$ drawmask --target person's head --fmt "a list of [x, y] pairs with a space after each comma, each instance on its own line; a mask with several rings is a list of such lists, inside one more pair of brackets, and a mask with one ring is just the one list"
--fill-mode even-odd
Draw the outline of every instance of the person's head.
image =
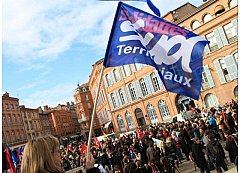
[[196, 144], [200, 144], [201, 141], [199, 141], [201, 140], [197, 137], [194, 138], [194, 143]]
[[114, 168], [114, 173], [121, 173], [122, 171], [121, 172], [121, 167], [119, 165], [115, 165]]
[[50, 149], [52, 158], [53, 158], [55, 164], [60, 167], [61, 165], [61, 157], [59, 152], [59, 148], [60, 146], [59, 142], [57, 138], [51, 135], [47, 135], [43, 137], [46, 141]]
[[44, 138], [42, 137], [38, 137], [40, 138], [30, 140], [25, 146], [22, 160], [21, 167], [21, 172], [24, 173], [40, 173], [38, 172], [44, 173], [53, 172], [58, 173], [63, 172], [61, 168], [55, 164], [53, 159], [51, 156], [51, 152], [48, 144]]

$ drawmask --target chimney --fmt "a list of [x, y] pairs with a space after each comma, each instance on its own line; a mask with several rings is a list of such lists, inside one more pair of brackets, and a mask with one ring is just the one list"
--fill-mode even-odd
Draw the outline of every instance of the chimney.
[[43, 107], [45, 112], [47, 110], [49, 109], [48, 106], [49, 105], [46, 105]]

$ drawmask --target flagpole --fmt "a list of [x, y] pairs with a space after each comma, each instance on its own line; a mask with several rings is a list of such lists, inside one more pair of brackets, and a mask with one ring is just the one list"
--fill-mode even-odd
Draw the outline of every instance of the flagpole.
[[89, 150], [90, 152], [90, 147], [92, 136], [93, 123], [95, 116], [96, 109], [98, 97], [99, 96], [99, 92], [102, 80], [104, 68], [103, 64], [102, 66], [99, 79], [97, 90], [96, 97], [94, 103], [94, 105], [91, 117], [91, 121], [89, 134], [88, 141], [87, 149], [87, 153], [86, 157], [87, 155], [86, 163], [87, 165]]

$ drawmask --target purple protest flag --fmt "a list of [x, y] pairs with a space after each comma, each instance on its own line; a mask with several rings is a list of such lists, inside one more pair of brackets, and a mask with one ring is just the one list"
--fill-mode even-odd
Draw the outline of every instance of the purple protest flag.
[[171, 23], [163, 19], [126, 4], [119, 2], [112, 28], [103, 64], [106, 67], [111, 67], [137, 63], [143, 63], [155, 67], [167, 91], [187, 96], [195, 99], [199, 98], [201, 86], [203, 66], [203, 53], [205, 45], [209, 43], [206, 39], [177, 25]]

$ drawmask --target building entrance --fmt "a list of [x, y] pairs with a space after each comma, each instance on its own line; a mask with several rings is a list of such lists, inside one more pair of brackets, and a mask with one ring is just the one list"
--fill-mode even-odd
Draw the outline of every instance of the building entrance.
[[138, 126], [142, 126], [146, 125], [146, 124], [142, 110], [140, 108], [136, 108], [135, 112], [135, 116], [137, 120]]

